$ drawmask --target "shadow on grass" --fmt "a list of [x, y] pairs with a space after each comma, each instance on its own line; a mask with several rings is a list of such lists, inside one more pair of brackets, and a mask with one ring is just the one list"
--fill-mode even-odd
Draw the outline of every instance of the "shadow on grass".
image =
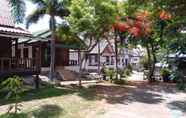
[[[72, 94], [77, 91], [70, 88], [54, 87], [48, 86], [37, 90], [35, 89], [29, 89], [24, 91], [21, 95], [19, 102], [28, 101], [34, 100], [37, 99], [41, 99], [53, 97], [57, 96], [61, 96], [65, 95]], [[16, 101], [13, 99], [8, 99], [10, 100], [5, 99], [6, 94], [7, 93], [4, 92], [0, 93], [0, 98], [3, 98], [1, 99], [0, 100], [0, 106], [3, 105], [14, 103]]]
[[60, 106], [54, 105], [46, 105], [42, 106], [38, 109], [34, 111], [30, 114], [32, 114], [32, 117], [37, 118], [60, 118], [60, 116], [61, 116], [63, 112], [62, 108], [58, 107]]
[[17, 115], [13, 114], [5, 114], [0, 116], [0, 118], [60, 118], [60, 117], [63, 113], [63, 109], [56, 105], [46, 105], [42, 106], [38, 109], [28, 113], [24, 113], [16, 114]]
[[[107, 103], [114, 104], [120, 103], [121, 104], [128, 104], [132, 102], [137, 102], [149, 104], [156, 104], [161, 103], [164, 99], [160, 93], [159, 95], [160, 92], [167, 93], [175, 93], [177, 92], [174, 86], [173, 86], [169, 84], [165, 85], [166, 84], [154, 84], [154, 85], [142, 82], [140, 83], [130, 83], [127, 85], [121, 86], [110, 84], [99, 84], [91, 85], [84, 87], [80, 88], [76, 85], [67, 86], [59, 87], [45, 87], [41, 89], [37, 90], [28, 90], [24, 92], [21, 96], [21, 102], [24, 101], [29, 101], [37, 99], [41, 99], [53, 97], [58, 96], [70, 95], [73, 94], [90, 101], [106, 99]], [[0, 106], [5, 104], [14, 103], [14, 102], [15, 101], [11, 100], [0, 99]], [[2, 99], [3, 97], [0, 96]]]
[[88, 96], [85, 94], [82, 95], [83, 92], [80, 92], [79, 96], [80, 96], [88, 100], [97, 100], [104, 99], [108, 102], [106, 103], [115, 104], [119, 104], [117, 103], [124, 104], [128, 104], [132, 102], [139, 102], [149, 104], [155, 104], [160, 103], [163, 99], [161, 95], [151, 92], [150, 92], [147, 90], [142, 90], [138, 88], [127, 87], [117, 86], [112, 85], [114, 86], [99, 85], [95, 85], [88, 88], [89, 89], [94, 93]]
[[27, 114], [25, 113], [22, 113], [18, 114], [14, 115], [16, 114], [8, 114], [0, 115], [0, 118], [27, 118]]
[[168, 107], [171, 109], [181, 111], [185, 113], [186, 113], [186, 101], [175, 101], [168, 103]]

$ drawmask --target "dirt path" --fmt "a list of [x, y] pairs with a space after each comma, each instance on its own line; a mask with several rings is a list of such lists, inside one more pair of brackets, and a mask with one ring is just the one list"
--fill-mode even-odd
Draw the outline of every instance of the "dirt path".
[[138, 85], [137, 89], [129, 89], [127, 93], [125, 95], [121, 93], [117, 94], [115, 92], [111, 93], [116, 97], [107, 98], [107, 103], [112, 105], [107, 106], [107, 112], [100, 118], [185, 118], [186, 116], [186, 95], [185, 93], [177, 92], [170, 90], [166, 90], [173, 88], [170, 86], [168, 86], [161, 88], [162, 85], [154, 85], [152, 86], [156, 89], [151, 89], [151, 87], [145, 86], [143, 85], [141, 89]]
[[150, 84], [140, 79], [142, 77], [140, 73], [139, 77], [137, 74], [132, 76], [134, 77], [138, 77], [136, 81], [133, 77], [131, 84], [130, 82], [128, 86], [120, 87], [122, 86], [104, 85], [96, 86], [98, 94], [105, 96], [105, 103], [109, 105], [105, 107], [106, 113], [99, 118], [186, 118], [186, 93], [181, 92], [177, 90], [175, 84], [170, 84], [160, 83]]

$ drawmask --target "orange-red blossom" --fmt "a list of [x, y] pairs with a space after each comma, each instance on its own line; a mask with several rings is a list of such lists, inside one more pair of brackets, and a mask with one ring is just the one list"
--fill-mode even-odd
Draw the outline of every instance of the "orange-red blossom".
[[160, 13], [160, 19], [163, 20], [170, 20], [172, 17], [170, 13], [164, 10], [163, 9]]

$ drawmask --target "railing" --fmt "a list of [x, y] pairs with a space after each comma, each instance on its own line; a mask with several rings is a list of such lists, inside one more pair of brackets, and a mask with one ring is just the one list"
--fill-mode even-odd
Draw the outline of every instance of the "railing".
[[0, 71], [4, 71], [17, 70], [24, 70], [22, 71], [27, 70], [34, 71], [38, 69], [38, 67], [36, 63], [36, 60], [35, 59], [27, 58], [0, 58]]

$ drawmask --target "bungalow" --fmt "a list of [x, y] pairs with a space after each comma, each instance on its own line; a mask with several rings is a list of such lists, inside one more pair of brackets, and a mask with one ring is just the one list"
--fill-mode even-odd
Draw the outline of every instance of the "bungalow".
[[[31, 59], [35, 58], [36, 47], [39, 46], [41, 50], [39, 57], [41, 61], [41, 70], [44, 71], [49, 71], [51, 53], [50, 52], [51, 33], [52, 32], [48, 29], [43, 29], [45, 30], [38, 31], [35, 33], [33, 33], [33, 36], [38, 38], [34, 38], [33, 40], [25, 39], [20, 39], [19, 45], [18, 48], [19, 52], [19, 56], [22, 58], [31, 58]], [[75, 41], [71, 44], [70, 45], [66, 43], [66, 42], [59, 38], [56, 39], [55, 50], [55, 66], [56, 68], [60, 68], [67, 67], [72, 64], [76, 64], [79, 62], [73, 62], [69, 60], [69, 56], [70, 50], [75, 49], [73, 50], [78, 50], [79, 48], [79, 44], [78, 43], [74, 43]], [[16, 48], [12, 49], [15, 50], [15, 49]], [[14, 56], [14, 53], [13, 54]]]
[[[129, 51], [121, 49], [117, 52], [119, 52], [118, 57], [118, 66], [120, 69], [125, 68], [127, 64], [131, 64], [133, 67], [133, 68], [137, 70], [141, 68], [140, 61], [143, 56], [143, 50], [136, 49], [128, 50]], [[116, 65], [114, 41], [111, 41], [110, 44], [105, 40], [102, 40], [100, 43], [100, 49], [101, 57], [100, 55], [101, 67], [103, 64], [107, 67], [110, 68], [116, 68]], [[96, 45], [91, 52], [89, 52], [86, 56], [87, 58], [82, 62], [83, 64], [83, 68], [87, 71], [92, 72], [90, 71], [94, 71], [94, 72], [98, 70], [98, 45]], [[69, 59], [71, 66], [72, 67], [67, 69], [71, 69], [73, 70], [79, 71], [77, 70], [76, 70], [78, 65], [79, 60], [78, 55], [78, 51], [76, 50], [70, 50], [69, 53]], [[76, 69], [74, 68], [75, 66], [76, 68]]]
[[[32, 37], [31, 33], [21, 28], [19, 28], [15, 27], [14, 20], [11, 14], [11, 10], [10, 8], [7, 0], [1, 0], [0, 15], [0, 43], [1, 41], [0, 48], [0, 77], [3, 77], [12, 74], [38, 74], [40, 70], [40, 65], [38, 56], [39, 54], [39, 49], [37, 46], [35, 49], [35, 58], [32, 59], [28, 58], [22, 58], [19, 56], [18, 43], [20, 38], [22, 38], [31, 39]], [[12, 48], [14, 45], [14, 51], [13, 48]]]

